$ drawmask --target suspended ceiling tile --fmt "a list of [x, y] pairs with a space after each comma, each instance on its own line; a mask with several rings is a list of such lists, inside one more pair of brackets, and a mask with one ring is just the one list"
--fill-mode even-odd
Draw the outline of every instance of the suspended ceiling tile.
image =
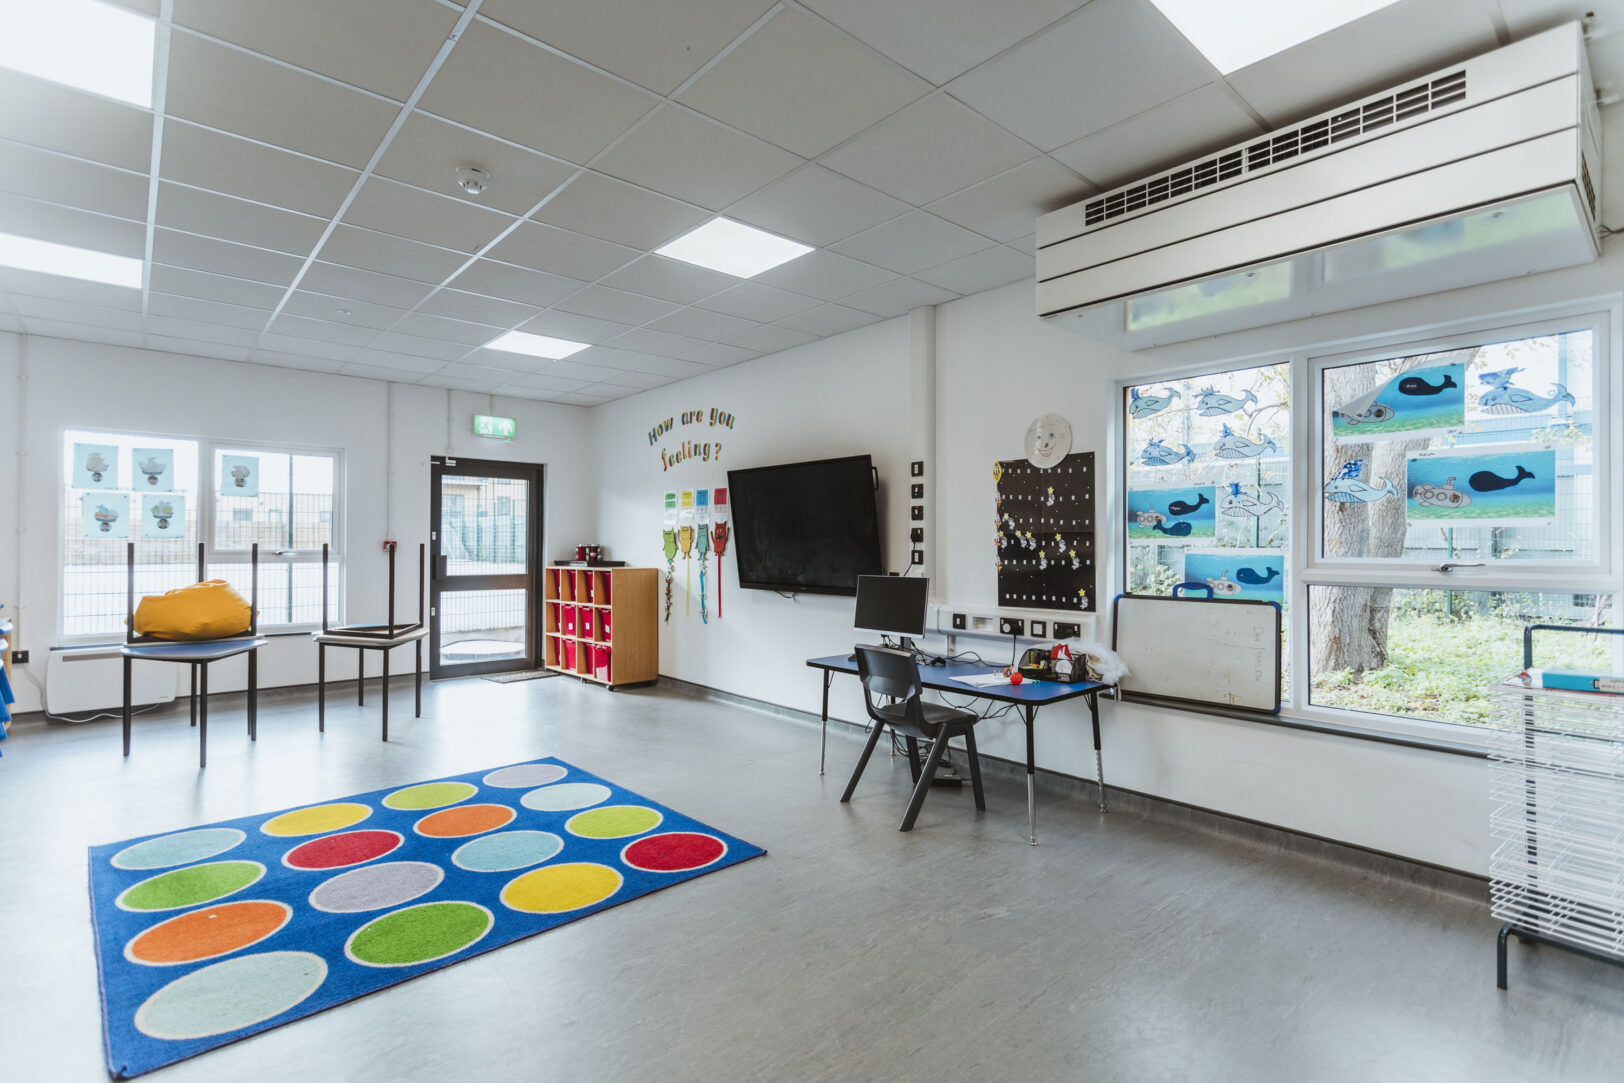
[[442, 368], [446, 362], [436, 358], [428, 358], [369, 348], [361, 351], [353, 357], [351, 363], [372, 365], [410, 372], [416, 377]]
[[41, 202], [15, 195], [0, 194], [0, 232], [9, 233], [136, 259], [145, 258], [145, 224], [123, 219]]
[[154, 231], [153, 258], [156, 262], [282, 286], [289, 285], [299, 270], [303, 260], [289, 255], [160, 228]]
[[515, 221], [512, 217], [462, 200], [431, 194], [390, 180], [374, 177], [366, 182], [345, 214], [344, 222], [468, 254], [477, 252]]
[[150, 169], [153, 120], [151, 112], [133, 106], [78, 92], [63, 86], [0, 68], [0, 126], [0, 137], [143, 173]]
[[907, 211], [908, 204], [817, 165], [808, 165], [728, 208], [727, 216], [820, 248]]
[[[1487, 8], [1477, 0], [1404, 0], [1228, 75], [1228, 82], [1268, 122], [1271, 129], [1422, 76], [1449, 64], [1495, 48], [1499, 42]], [[1380, 57], [1380, 66], [1371, 64], [1371, 57]]]
[[996, 240], [1007, 241], [1033, 232], [1036, 219], [1042, 213], [1071, 204], [1097, 191], [1073, 172], [1046, 158], [1036, 158], [1004, 174], [930, 204], [926, 209], [940, 217]]
[[526, 374], [535, 372], [553, 364], [553, 361], [526, 354], [494, 349], [475, 349], [463, 359], [467, 362], [475, 363], [488, 368], [506, 371], [510, 380], [517, 374]]
[[[405, 314], [405, 310], [348, 298], [334, 297], [301, 289], [294, 292], [281, 310], [285, 313], [360, 328], [379, 330], [390, 327]], [[303, 282], [309, 283], [308, 273]]]
[[952, 291], [907, 278], [898, 279], [844, 298], [842, 304], [861, 309], [882, 317], [896, 317], [922, 306], [940, 304], [959, 296]]
[[1035, 281], [1035, 265], [1032, 257], [1001, 245], [953, 260], [927, 270], [916, 272], [914, 278], [966, 295], [976, 293], [1024, 279]]
[[633, 371], [640, 371], [665, 376], [674, 379], [680, 379], [703, 374], [712, 369], [708, 366], [695, 362], [678, 360], [672, 357], [653, 356], [638, 364]]
[[661, 245], [709, 217], [706, 212], [657, 193], [645, 190], [601, 174], [587, 172], [578, 177], [533, 217], [539, 220], [645, 251]]
[[491, 259], [580, 280], [593, 281], [637, 257], [640, 250], [543, 223], [528, 221], [522, 223], [510, 234], [494, 245], [487, 254]]
[[160, 226], [293, 254], [303, 257], [315, 246], [327, 224], [326, 220], [167, 182], [159, 185], [156, 221]]
[[168, 114], [356, 168], [364, 167], [399, 112], [396, 105], [184, 32], [172, 36], [166, 105]]
[[672, 303], [599, 285], [593, 285], [581, 290], [568, 298], [557, 303], [556, 307], [560, 310], [633, 326], [645, 323], [677, 310], [680, 306]]
[[407, 310], [423, 299], [431, 290], [430, 285], [390, 275], [318, 261], [311, 265], [300, 282], [301, 289], [341, 298], [352, 298], [359, 301]]
[[481, 346], [503, 333], [503, 328], [482, 325], [416, 312], [404, 318], [394, 330], [399, 333], [415, 335], [464, 345], [468, 347]]
[[149, 182], [146, 174], [132, 172], [17, 144], [0, 145], [0, 191], [103, 214], [144, 222], [146, 217]]
[[816, 299], [753, 281], [747, 281], [701, 302], [700, 307], [763, 323], [780, 321], [785, 317], [805, 310], [819, 304]]
[[588, 408], [600, 405], [620, 396], [586, 394], [585, 393], [559, 395], [553, 400], [562, 404]]
[[921, 205], [981, 181], [1035, 157], [1035, 152], [1026, 144], [945, 94], [934, 95], [908, 106], [823, 157], [820, 164], [914, 205]]
[[603, 379], [607, 372], [589, 365], [568, 359], [556, 361], [544, 361], [534, 371], [534, 375], [551, 377], [555, 379], [574, 380], [584, 385]]
[[[577, 354], [572, 358], [583, 364], [589, 364], [599, 369], [619, 371], [655, 370], [666, 362], [666, 358], [644, 353], [604, 346], [595, 346]], [[699, 371], [699, 366], [695, 365], [695, 370]]]
[[163, 293], [155, 290], [149, 294], [147, 310], [150, 315], [171, 317], [205, 323], [258, 330], [264, 327], [271, 314], [267, 310]]
[[101, 327], [80, 323], [65, 323], [40, 319], [30, 319], [26, 322], [31, 335], [101, 343], [140, 349], [144, 346], [143, 334], [139, 332]]
[[598, 171], [717, 211], [802, 164], [802, 158], [677, 106], [666, 104], [593, 165]]
[[268, 329], [271, 333], [290, 337], [312, 339], [349, 346], [355, 349], [369, 345], [378, 335], [377, 329], [291, 315], [283, 313]]
[[871, 313], [832, 302], [779, 320], [780, 326], [821, 337], [827, 337], [875, 322], [881, 318]]
[[585, 283], [579, 280], [481, 259], [459, 274], [453, 283], [460, 290], [521, 303], [539, 308], [549, 306], [579, 290]]
[[263, 349], [255, 351], [251, 354], [251, 363], [277, 367], [327, 373], [337, 373], [343, 368], [343, 361], [303, 354], [285, 353]]
[[679, 100], [717, 119], [810, 159], [817, 156], [926, 93], [930, 84], [792, 8], [784, 8], [678, 96]]
[[227, 326], [171, 317], [151, 315], [147, 318], [146, 329], [151, 334], [159, 334], [173, 338], [212, 343], [250, 349], [261, 335], [258, 329]]
[[1054, 151], [1053, 156], [1109, 189], [1132, 182], [1261, 133], [1260, 126], [1219, 86], [1211, 84]]
[[274, 4], [237, 4], [206, 0], [175, 0], [173, 21], [321, 74], [404, 102], [456, 23], [457, 11], [432, 0], [283, 0]]
[[161, 0], [109, 0], [117, 4], [156, 18], [160, 14]]
[[770, 325], [763, 325], [728, 340], [728, 344], [765, 353], [775, 352], [812, 341], [816, 337], [786, 327]]
[[322, 259], [347, 266], [408, 278], [433, 285], [441, 283], [469, 258], [465, 255], [398, 237], [348, 225], [338, 225], [319, 253]]
[[246, 361], [252, 351], [247, 347], [154, 334], [147, 334], [146, 347], [154, 350], [240, 363]]
[[[375, 171], [379, 175], [479, 206], [524, 217], [539, 201], [573, 174], [577, 168], [419, 111], [414, 111], [394, 138]], [[482, 169], [491, 175], [486, 189], [477, 196], [469, 195], [458, 186], [457, 167], [466, 165]]]
[[603, 383], [617, 387], [622, 387], [634, 390], [645, 390], [666, 385], [672, 382], [672, 378], [651, 373], [641, 372], [617, 372]]
[[718, 341], [746, 331], [758, 326], [757, 322], [702, 309], [690, 307], [679, 310], [648, 325], [653, 330], [692, 337], [701, 340]]
[[[161, 265], [155, 261], [149, 272], [150, 289], [180, 296], [268, 311], [276, 306], [285, 292], [282, 287], [221, 275], [208, 273], [185, 267]], [[139, 293], [131, 290], [136, 294], [139, 306]]]
[[833, 246], [837, 252], [905, 274], [940, 264], [950, 259], [986, 248], [990, 243], [988, 239], [923, 211], [915, 212], [882, 224]]
[[359, 175], [357, 171], [169, 118], [165, 122], [160, 174], [165, 179], [328, 218], [335, 213]]
[[1211, 80], [1211, 70], [1145, 0], [1094, 0], [1077, 13], [1039, 35], [950, 83], [949, 92], [987, 117], [1044, 150], [1050, 150], [1171, 99]]
[[469, 26], [419, 102], [424, 110], [556, 157], [581, 164], [587, 161], [657, 103], [653, 96], [543, 49], [479, 20]]
[[79, 323], [121, 330], [140, 332], [144, 326], [140, 310], [104, 306], [50, 297], [38, 297], [25, 294], [17, 294], [11, 298], [16, 314], [31, 322], [37, 319], [68, 323]]
[[495, 327], [512, 327], [536, 314], [537, 307], [450, 289], [441, 289], [426, 300], [419, 308], [421, 312], [474, 323], [480, 323]]
[[600, 343], [608, 340], [631, 329], [632, 325], [598, 319], [573, 313], [549, 310], [542, 312], [519, 326], [518, 330], [554, 337], [576, 342]]
[[447, 362], [456, 360], [469, 352], [469, 347], [459, 343], [452, 343], [386, 331], [378, 336], [370, 348], [428, 358], [435, 358]]
[[1011, 246], [1030, 255], [1035, 255], [1036, 247], [1035, 232], [1016, 239], [1007, 243]]
[[983, 0], [888, 0], [883, 4], [866, 0], [809, 0], [806, 6], [938, 86], [1085, 4], [1088, 0], [1026, 0], [1012, 4], [987, 3]]
[[834, 300], [859, 290], [873, 287], [896, 277], [893, 273], [829, 251], [816, 250], [756, 276], [752, 282], [776, 287], [824, 300]]
[[685, 352], [678, 360], [692, 361], [712, 367], [722, 367], [735, 364], [761, 356], [761, 351], [717, 342], [705, 344]]
[[613, 339], [609, 344], [617, 348], [667, 357], [672, 357], [703, 344], [698, 339], [644, 328], [637, 328]]
[[424, 377], [419, 383], [459, 390], [489, 392], [510, 381], [512, 374], [504, 370], [466, 364], [455, 364]]
[[734, 276], [651, 253], [604, 278], [604, 284], [610, 286], [681, 304], [689, 304], [728, 288], [740, 280]]
[[141, 290], [0, 266], [0, 289], [12, 295], [13, 302], [18, 296], [46, 297], [109, 308], [139, 310], [141, 306]]
[[565, 379], [541, 373], [527, 373], [518, 375], [508, 384], [504, 386], [504, 393], [538, 393], [542, 392], [563, 393], [577, 390], [588, 385], [591, 381], [576, 379]]
[[334, 343], [320, 340], [266, 333], [259, 342], [258, 349], [273, 352], [324, 358], [342, 362], [350, 360], [358, 352], [358, 348], [352, 345]]
[[344, 364], [338, 371], [338, 375], [400, 383], [416, 383], [424, 374], [420, 371], [403, 368], [390, 367], [357, 362], [352, 359]]

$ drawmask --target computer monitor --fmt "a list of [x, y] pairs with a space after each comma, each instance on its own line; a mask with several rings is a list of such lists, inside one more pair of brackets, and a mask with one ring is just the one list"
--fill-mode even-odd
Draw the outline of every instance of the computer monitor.
[[908, 637], [924, 635], [927, 611], [928, 579], [923, 578], [875, 575], [861, 575], [857, 579], [855, 628]]

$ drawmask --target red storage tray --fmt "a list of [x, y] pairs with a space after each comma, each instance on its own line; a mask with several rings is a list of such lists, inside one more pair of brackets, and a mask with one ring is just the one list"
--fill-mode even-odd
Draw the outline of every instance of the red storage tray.
[[611, 649], [606, 646], [598, 645], [590, 648], [592, 661], [592, 672], [595, 677], [606, 682], [611, 681]]
[[575, 635], [577, 611], [577, 607], [573, 605], [559, 605], [559, 630], [565, 635]]
[[566, 669], [573, 670], [577, 669], [577, 643], [572, 640], [566, 640], [561, 643], [563, 664]]
[[581, 630], [580, 635], [584, 638], [589, 638], [593, 635], [594, 609], [584, 607], [579, 610], [579, 618]]
[[601, 637], [603, 641], [608, 642], [612, 640], [612, 615], [608, 610], [601, 613], [600, 618], [602, 633]]

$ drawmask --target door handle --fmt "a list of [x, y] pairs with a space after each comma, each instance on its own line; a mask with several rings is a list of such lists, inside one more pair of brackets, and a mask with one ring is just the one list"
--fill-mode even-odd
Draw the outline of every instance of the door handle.
[[448, 577], [448, 557], [444, 555], [440, 555], [436, 557], [435, 574], [435, 579], [444, 579]]

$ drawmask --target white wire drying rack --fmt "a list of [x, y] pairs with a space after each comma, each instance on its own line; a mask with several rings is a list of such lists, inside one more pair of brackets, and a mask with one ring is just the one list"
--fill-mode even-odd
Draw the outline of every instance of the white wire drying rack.
[[[1544, 943], [1616, 965], [1624, 965], [1624, 695], [1536, 688], [1520, 673], [1490, 688], [1495, 707], [1491, 746], [1491, 833], [1497, 844], [1490, 862], [1491, 910], [1503, 923], [1497, 945], [1498, 988], [1507, 988], [1507, 938]], [[1532, 625], [1524, 631], [1525, 670], [1532, 666], [1532, 632], [1546, 630], [1620, 635], [1624, 630]]]

